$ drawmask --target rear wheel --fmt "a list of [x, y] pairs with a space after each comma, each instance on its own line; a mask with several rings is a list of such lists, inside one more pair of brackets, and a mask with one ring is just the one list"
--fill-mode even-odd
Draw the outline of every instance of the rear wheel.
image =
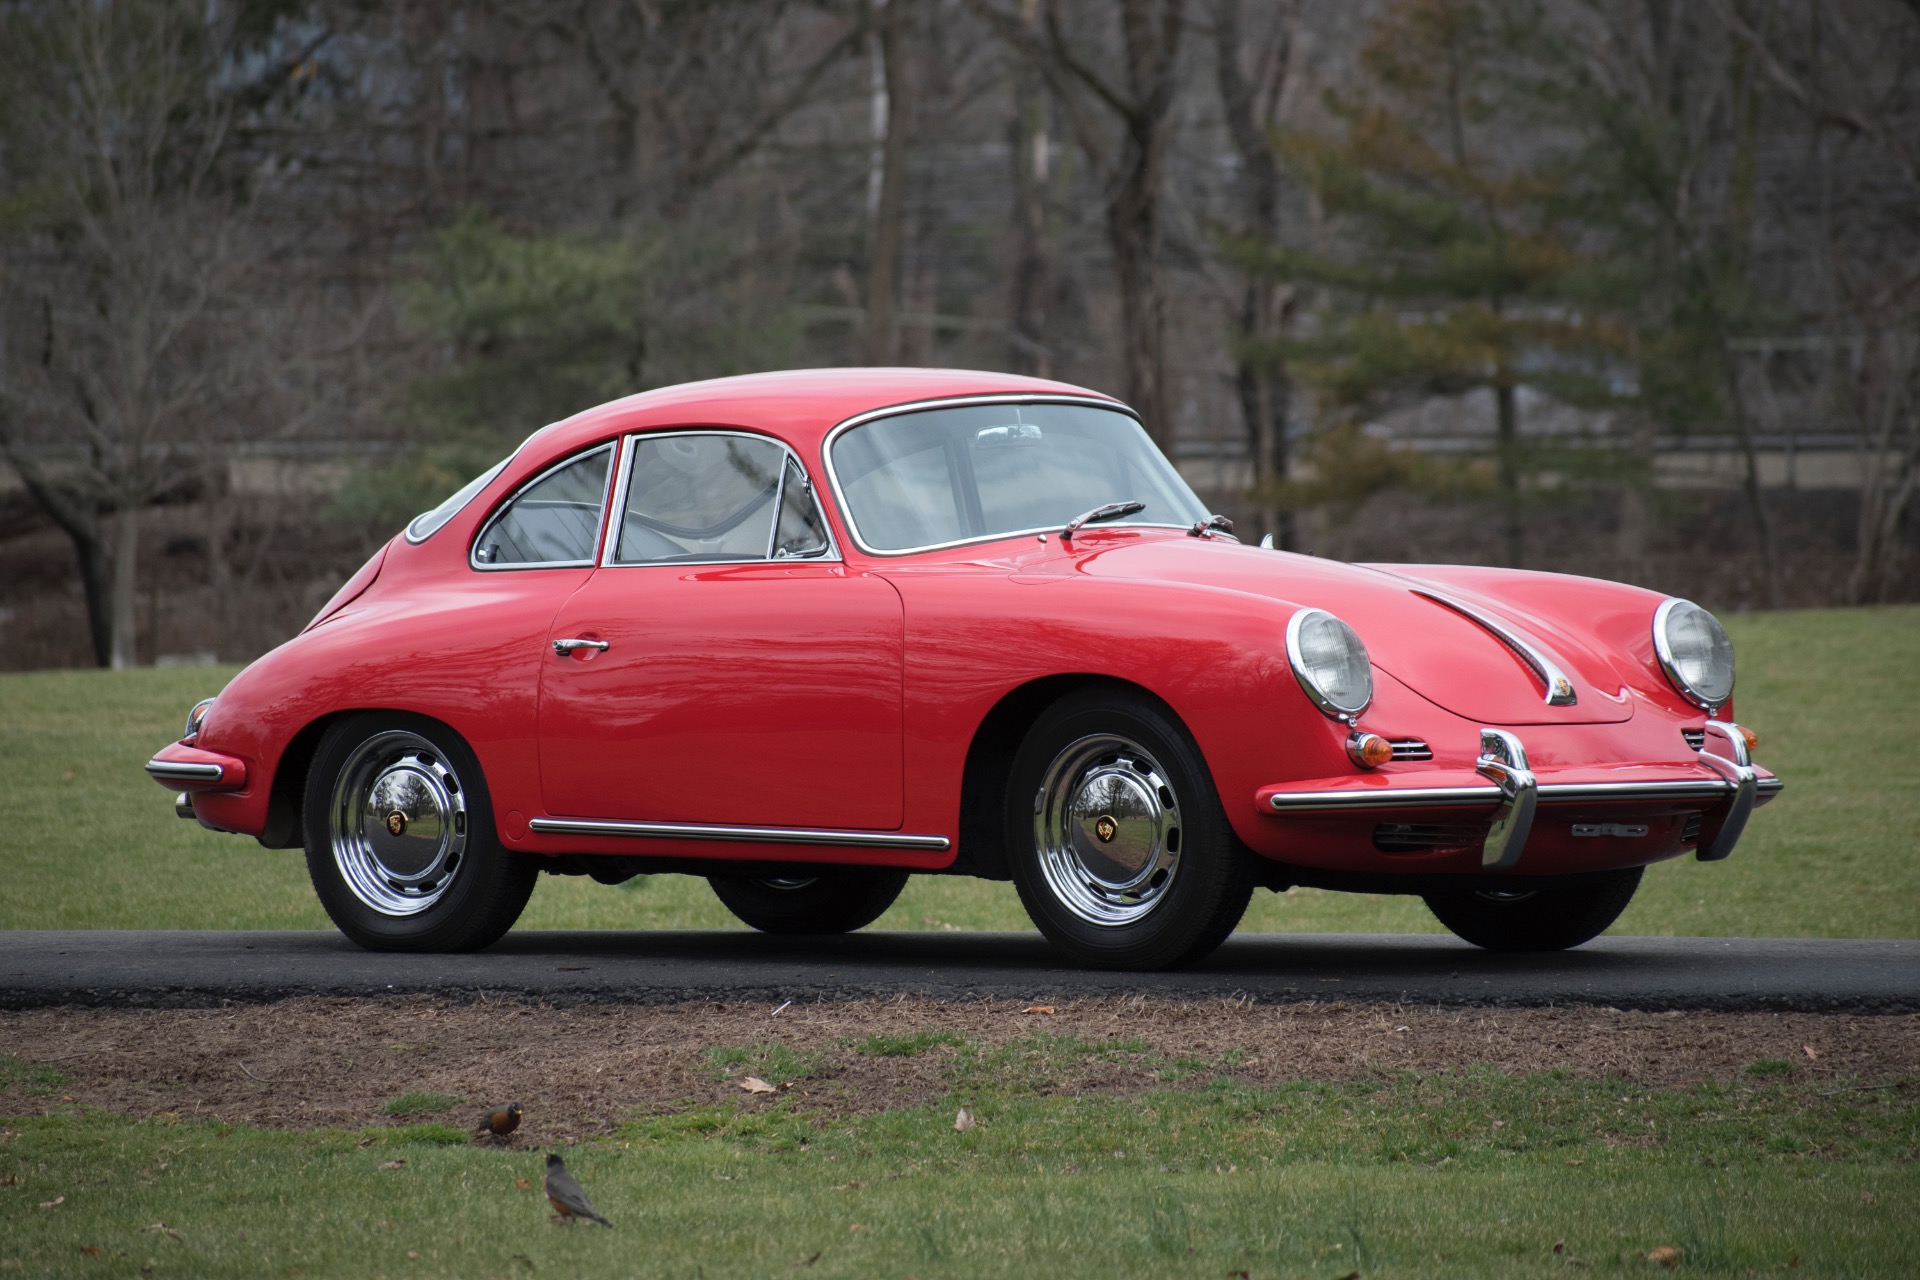
[[1112, 968], [1163, 969], [1190, 963], [1212, 952], [1240, 921], [1254, 887], [1251, 857], [1236, 841], [1198, 747], [1175, 718], [1149, 699], [1117, 691], [1070, 695], [1042, 713], [1015, 756], [1004, 812], [1012, 878], [1031, 919], [1056, 948], [1082, 963]]
[[1505, 952], [1554, 951], [1578, 946], [1599, 935], [1618, 919], [1632, 899], [1643, 874], [1641, 867], [1612, 873], [1607, 878], [1558, 887], [1515, 892], [1487, 889], [1465, 889], [1425, 895], [1425, 903], [1442, 924], [1465, 941], [1486, 949]]
[[534, 887], [538, 871], [533, 861], [503, 849], [497, 841], [490, 801], [478, 762], [464, 742], [447, 727], [418, 716], [368, 712], [335, 724], [320, 741], [307, 782], [302, 815], [309, 875], [324, 908], [341, 932], [364, 948], [399, 951], [454, 951], [480, 949], [494, 942], [517, 920]]
[[909, 872], [884, 869], [849, 869], [792, 877], [755, 877], [735, 875], [711, 875], [707, 878], [717, 897], [740, 921], [762, 932], [785, 934], [826, 934], [852, 932], [874, 922], [892, 905], [907, 884]]

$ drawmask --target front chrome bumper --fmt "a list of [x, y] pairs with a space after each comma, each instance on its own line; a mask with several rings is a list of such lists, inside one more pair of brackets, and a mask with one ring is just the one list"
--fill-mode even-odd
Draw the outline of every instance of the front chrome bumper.
[[1380, 777], [1357, 778], [1338, 789], [1261, 788], [1255, 800], [1266, 811], [1283, 815], [1406, 811], [1457, 808], [1488, 812], [1491, 821], [1482, 849], [1482, 868], [1489, 871], [1508, 870], [1518, 862], [1540, 805], [1719, 801], [1726, 807], [1714, 838], [1696, 851], [1700, 861], [1718, 861], [1730, 855], [1754, 808], [1783, 791], [1784, 781], [1771, 775], [1762, 776], [1754, 766], [1738, 726], [1710, 720], [1698, 770], [1660, 767], [1657, 772], [1680, 772], [1687, 776], [1646, 777], [1629, 780], [1542, 782], [1529, 763], [1523, 742], [1511, 731], [1483, 727], [1474, 773], [1487, 781], [1468, 784], [1398, 786]]

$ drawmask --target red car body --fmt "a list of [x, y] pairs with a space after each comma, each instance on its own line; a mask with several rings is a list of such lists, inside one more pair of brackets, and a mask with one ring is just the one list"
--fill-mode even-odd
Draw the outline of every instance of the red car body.
[[[1710, 715], [1664, 674], [1651, 621], [1666, 597], [1628, 585], [1543, 573], [1441, 565], [1348, 565], [1170, 528], [1091, 523], [1070, 540], [1027, 532], [903, 555], [865, 551], [835, 492], [815, 486], [838, 553], [826, 559], [737, 564], [573, 567], [493, 573], [472, 562], [474, 540], [499, 505], [557, 462], [595, 444], [690, 428], [762, 433], [788, 446], [811, 477], [832, 476], [825, 450], [837, 427], [885, 411], [986, 398], [1115, 402], [1066, 384], [981, 372], [845, 369], [757, 375], [652, 391], [590, 410], [539, 432], [442, 528], [419, 544], [396, 535], [301, 633], [233, 678], [191, 740], [165, 748], [148, 767], [206, 826], [286, 847], [301, 842], [301, 792], [320, 734], [343, 715], [373, 709], [414, 714], [450, 727], [479, 760], [502, 845], [577, 872], [585, 859], [671, 859], [656, 865], [867, 866], [1004, 876], [1007, 853], [992, 817], [1009, 756], [1039, 707], [1091, 682], [1138, 691], [1175, 715], [1200, 751], [1236, 840], [1261, 860], [1258, 880], [1374, 889], [1442, 877], [1560, 877], [1634, 867], [1708, 847], [1780, 785], [1732, 745], [1730, 700]], [[1302, 608], [1329, 610], [1362, 636], [1373, 665], [1373, 699], [1354, 725], [1316, 708], [1291, 666], [1283, 637]], [[1489, 727], [1522, 741], [1532, 820], [1521, 845], [1490, 860], [1484, 828], [1513, 797], [1487, 761]], [[1393, 760], [1366, 768], [1349, 751], [1361, 731], [1401, 744]], [[605, 643], [557, 654], [555, 640]]]

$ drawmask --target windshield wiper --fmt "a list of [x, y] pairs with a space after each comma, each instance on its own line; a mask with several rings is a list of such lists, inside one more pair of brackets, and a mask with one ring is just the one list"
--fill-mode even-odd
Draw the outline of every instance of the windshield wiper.
[[1146, 509], [1146, 502], [1130, 500], [1102, 505], [1084, 513], [1070, 521], [1061, 532], [1062, 541], [1069, 541], [1085, 525], [1122, 518]]

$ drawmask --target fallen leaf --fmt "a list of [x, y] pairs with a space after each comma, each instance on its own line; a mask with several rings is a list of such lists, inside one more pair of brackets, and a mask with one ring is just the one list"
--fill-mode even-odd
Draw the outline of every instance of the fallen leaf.
[[854, 1179], [842, 1184], [837, 1185], [833, 1190], [844, 1190], [865, 1188], [866, 1184], [863, 1180]]
[[531, 1180], [527, 1178], [520, 1178], [515, 1180], [515, 1188], [521, 1190], [527, 1190], [531, 1189]]
[[163, 1234], [177, 1242], [183, 1240], [176, 1229], [161, 1221], [147, 1227], [142, 1228], [142, 1232], [147, 1232]]
[[754, 1076], [749, 1076], [738, 1082], [738, 1088], [753, 1094], [769, 1094], [778, 1092], [777, 1088], [760, 1077]]
[[1056, 1010], [1055, 1006], [1049, 1005], [1035, 1005], [1024, 1008], [1021, 1012], [1025, 1014], [1050, 1015], [1055, 1014]]
[[1227, 1273], [1227, 1280], [1250, 1280], [1250, 1272], [1244, 1269], [1240, 1269], [1231, 1271]]
[[1492, 1128], [1497, 1129], [1503, 1128], [1505, 1122], [1502, 1120], [1494, 1120], [1492, 1123]]
[[1796, 1252], [1790, 1256], [1785, 1265], [1790, 1268], [1797, 1268], [1800, 1260], [1800, 1255]]
[[958, 1110], [953, 1126], [955, 1132], [965, 1132], [976, 1126], [978, 1122], [969, 1110], [963, 1107]]
[[1584, 1164], [1584, 1159], [1570, 1159], [1565, 1162], [1570, 1166], [1580, 1166]]
[[1552, 1252], [1556, 1254], [1561, 1254], [1565, 1252], [1566, 1245], [1564, 1240], [1557, 1240], [1552, 1247]]
[[1870, 1192], [1861, 1192], [1860, 1199], [1863, 1204], [1872, 1205], [1876, 1203], [1876, 1196]]
[[1338, 1280], [1360, 1280], [1360, 1273], [1357, 1269], [1347, 1273], [1338, 1278]]
[[378, 1167], [382, 1170], [394, 1170], [402, 1168], [407, 1164], [405, 1158], [397, 1158], [392, 1160], [381, 1163]]
[[810, 1266], [816, 1263], [822, 1255], [821, 1251], [817, 1251], [804, 1260], [803, 1265]]
[[419, 1251], [409, 1250], [406, 1255], [410, 1260], [417, 1260], [420, 1256], [418, 1252]]
[[1673, 1246], [1659, 1246], [1649, 1251], [1646, 1257], [1647, 1261], [1660, 1265], [1670, 1270], [1678, 1266], [1683, 1256], [1683, 1250]]
[[865, 1230], [864, 1224], [859, 1223], [854, 1223], [849, 1226], [850, 1233], [857, 1233]]
[[55, 1207], [63, 1203], [65, 1199], [64, 1194], [51, 1200], [40, 1202], [39, 1207], [44, 1208], [50, 1208]]
[[1810, 1059], [1816, 1059], [1821, 1055], [1810, 1045], [1803, 1045], [1803, 1050], [1806, 1056]]
[[1397, 1025], [1394, 1029], [1395, 1033], [1405, 1033], [1410, 1031], [1410, 1027], [1406, 1025]]
[[102, 1246], [81, 1246], [78, 1251], [83, 1255], [90, 1256], [97, 1256], [103, 1252]]

